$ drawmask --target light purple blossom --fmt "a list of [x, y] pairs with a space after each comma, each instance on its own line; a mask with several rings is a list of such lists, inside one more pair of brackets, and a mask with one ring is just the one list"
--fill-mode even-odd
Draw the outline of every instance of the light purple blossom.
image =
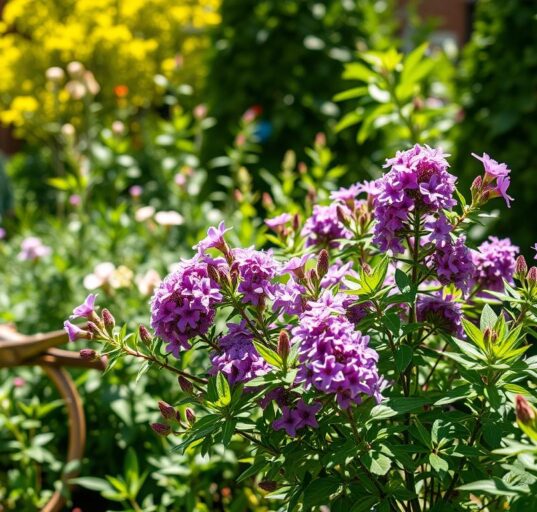
[[442, 151], [425, 146], [416, 145], [409, 150], [397, 153], [395, 157], [387, 160], [385, 167], [390, 167], [390, 171], [377, 181], [377, 187], [379, 191], [375, 198], [374, 205], [374, 212], [377, 222], [374, 228], [373, 242], [384, 252], [390, 250], [395, 253], [405, 252], [401, 241], [405, 234], [411, 230], [409, 214], [416, 215], [425, 215], [438, 214], [441, 210], [452, 208], [456, 203], [453, 197], [455, 186], [456, 178], [447, 171], [449, 165]]
[[475, 269], [470, 249], [465, 244], [465, 236], [461, 235], [454, 241], [451, 240], [443, 246], [439, 246], [433, 256], [433, 261], [439, 281], [443, 284], [447, 284], [452, 283], [465, 293], [469, 290], [474, 275]]
[[167, 349], [178, 358], [180, 350], [190, 348], [189, 340], [196, 336], [205, 334], [213, 322], [215, 313], [215, 306], [223, 299], [217, 284], [208, 276], [207, 265], [197, 257], [190, 260], [182, 261], [176, 270], [165, 278], [155, 292], [151, 301], [151, 325], [157, 335], [167, 343]]
[[351, 239], [352, 233], [339, 221], [337, 211], [338, 207], [346, 209], [345, 206], [333, 203], [328, 206], [322, 206], [318, 205], [314, 206], [312, 216], [308, 218], [301, 233], [302, 236], [307, 238], [306, 246], [336, 247], [340, 246], [339, 239]]
[[68, 320], [64, 321], [64, 329], [67, 333], [70, 341], [72, 342], [78, 340], [78, 339], [87, 337], [87, 332], [82, 329]]
[[274, 259], [271, 251], [258, 251], [251, 248], [247, 249], [238, 248], [233, 250], [233, 259], [234, 257], [233, 269], [237, 270], [241, 278], [238, 288], [239, 292], [243, 293], [243, 300], [256, 306], [262, 303], [265, 297], [271, 293], [273, 289], [271, 281], [279, 269], [279, 265]]
[[51, 253], [51, 248], [43, 244], [40, 238], [36, 237], [28, 237], [23, 240], [21, 244], [21, 251], [18, 256], [18, 259], [24, 261], [34, 261], [46, 256]]
[[199, 255], [203, 254], [210, 248], [215, 248], [223, 252], [226, 250], [226, 243], [224, 239], [224, 234], [232, 228], [226, 228], [224, 221], [221, 221], [218, 227], [210, 226], [207, 232], [207, 236], [199, 242], [192, 249], [197, 250]]
[[490, 157], [487, 153], [483, 153], [481, 157], [474, 153], [471, 155], [482, 162], [484, 167], [485, 173], [495, 178], [505, 177], [509, 175], [510, 170], [505, 163], [500, 163]]
[[314, 255], [311, 253], [307, 253], [300, 257], [293, 257], [284, 264], [281, 269], [281, 274], [291, 274], [298, 278], [303, 278], [305, 274], [305, 267], [307, 263]]
[[462, 326], [462, 311], [461, 304], [455, 301], [453, 296], [449, 294], [443, 296], [438, 293], [434, 295], [419, 295], [416, 306], [417, 320], [420, 322], [428, 322], [440, 329], [461, 339], [465, 335]]
[[352, 185], [348, 188], [343, 187], [336, 191], [331, 192], [330, 199], [334, 201], [340, 201], [344, 203], [349, 203], [353, 201], [360, 192], [361, 192], [362, 188], [360, 182]]
[[0, 227], [0, 240], [4, 239], [6, 235], [6, 230], [4, 228]]
[[71, 316], [69, 317], [72, 319], [82, 317], [90, 319], [93, 314], [95, 310], [95, 302], [97, 295], [95, 294], [89, 294], [86, 298], [84, 302], [80, 305], [74, 308]]
[[483, 242], [473, 254], [473, 262], [475, 266], [474, 280], [478, 287], [482, 290], [496, 291], [500, 292], [504, 290], [504, 280], [508, 282], [512, 282], [515, 268], [515, 263], [519, 252], [519, 248], [511, 243], [510, 238], [501, 239], [491, 236], [487, 241]]
[[306, 291], [305, 287], [298, 283], [291, 277], [286, 283], [276, 283], [272, 289], [269, 297], [273, 302], [272, 308], [275, 312], [279, 310], [288, 315], [296, 315], [300, 314], [304, 311], [305, 303], [304, 294], [305, 296]]
[[232, 323], [228, 323], [228, 333], [220, 338], [218, 345], [222, 352], [216, 352], [211, 356], [212, 368], [210, 373], [214, 375], [220, 371], [226, 375], [231, 385], [237, 382], [246, 382], [267, 372], [270, 368], [257, 352], [252, 342], [253, 338], [252, 332], [248, 330], [244, 321], [239, 324]]
[[292, 220], [292, 216], [288, 213], [283, 213], [280, 215], [269, 219], [265, 219], [265, 224], [272, 229], [276, 229], [283, 226]]
[[376, 351], [368, 347], [369, 337], [356, 330], [354, 326], [346, 317], [342, 297], [332, 295], [329, 291], [325, 291], [318, 301], [308, 303], [308, 309], [299, 317], [299, 323], [292, 331], [293, 336], [292, 343], [299, 343], [299, 359], [301, 366], [296, 381], [305, 382], [306, 388], [313, 387], [322, 392], [335, 394], [340, 407], [347, 408], [352, 402], [360, 404], [362, 395], [373, 396], [379, 403], [380, 397], [381, 381], [377, 369], [378, 355]]

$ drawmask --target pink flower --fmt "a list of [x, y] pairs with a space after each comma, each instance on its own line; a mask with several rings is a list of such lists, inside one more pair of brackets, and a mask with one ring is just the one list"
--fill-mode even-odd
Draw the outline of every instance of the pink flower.
[[225, 253], [227, 249], [226, 243], [224, 239], [224, 234], [232, 228], [226, 228], [224, 221], [221, 221], [218, 227], [216, 228], [213, 226], [209, 227], [206, 237], [192, 248], [197, 251], [200, 256], [205, 253], [209, 248], [215, 248]]
[[88, 333], [68, 320], [64, 321], [64, 328], [68, 335], [70, 341], [72, 342], [77, 340], [81, 338], [87, 338]]
[[267, 226], [273, 229], [279, 228], [279, 227], [283, 226], [292, 220], [292, 216], [288, 213], [284, 213], [280, 215], [273, 218], [267, 219], [264, 221]]
[[482, 162], [484, 167], [485, 173], [494, 178], [506, 177], [510, 172], [510, 170], [505, 163], [500, 163], [490, 157], [488, 154], [484, 153], [482, 157], [481, 157], [474, 153], [471, 155]]

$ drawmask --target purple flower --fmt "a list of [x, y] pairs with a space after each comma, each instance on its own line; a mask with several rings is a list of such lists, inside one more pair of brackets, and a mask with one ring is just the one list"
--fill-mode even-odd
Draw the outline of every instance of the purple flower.
[[242, 299], [246, 302], [256, 306], [262, 303], [265, 297], [271, 293], [273, 289], [271, 281], [279, 269], [278, 263], [273, 259], [271, 251], [258, 251], [251, 248], [247, 249], [238, 248], [233, 250], [233, 255], [234, 259], [233, 268], [237, 270], [241, 278], [238, 291], [244, 294]]
[[257, 352], [252, 342], [253, 336], [251, 332], [247, 329], [244, 320], [240, 324], [228, 323], [228, 333], [220, 338], [218, 345], [222, 352], [215, 352], [211, 357], [212, 367], [210, 373], [214, 375], [220, 371], [226, 374], [231, 385], [237, 382], [246, 382], [267, 372], [270, 368]]
[[97, 296], [96, 294], [89, 294], [85, 299], [84, 303], [74, 308], [72, 315], [69, 317], [72, 319], [82, 317], [90, 319], [93, 314], [95, 310], [95, 300]]
[[343, 203], [349, 203], [353, 202], [356, 197], [362, 190], [361, 184], [357, 183], [352, 185], [348, 188], [343, 188], [343, 187], [336, 191], [331, 192], [330, 199], [334, 201], [340, 201]]
[[338, 207], [346, 209], [346, 207], [333, 202], [330, 206], [322, 206], [318, 205], [314, 206], [312, 217], [308, 218], [301, 233], [302, 236], [307, 238], [306, 245], [309, 246], [318, 245], [324, 247], [339, 247], [339, 239], [350, 239], [353, 235], [338, 219], [337, 211]]
[[157, 335], [168, 343], [167, 348], [174, 356], [179, 357], [180, 350], [190, 348], [189, 340], [196, 336], [205, 334], [213, 322], [215, 313], [215, 306], [222, 300], [222, 296], [216, 284], [208, 275], [206, 263], [196, 257], [190, 260], [183, 261], [179, 264], [177, 270], [167, 276], [156, 290], [151, 301], [151, 325]]
[[298, 325], [292, 331], [293, 336], [292, 343], [299, 343], [299, 360], [301, 364], [297, 378], [298, 382], [305, 382], [306, 387], [313, 387], [322, 392], [335, 394], [340, 407], [347, 408], [352, 402], [360, 403], [362, 395], [373, 396], [380, 402], [381, 381], [377, 369], [378, 354], [372, 349], [368, 347], [369, 337], [362, 335], [346, 317], [342, 297], [335, 296], [326, 290], [318, 301], [308, 303], [308, 309], [300, 316]]
[[289, 407], [283, 405], [283, 413], [281, 417], [273, 421], [272, 426], [274, 430], [278, 430], [285, 429], [285, 430], [289, 436], [294, 437], [296, 436], [296, 431], [300, 420], [293, 412]]
[[452, 228], [452, 226], [447, 219], [445, 215], [440, 215], [436, 217], [431, 216], [425, 224], [425, 228], [430, 232], [427, 237], [427, 241], [431, 242], [435, 242], [437, 246], [442, 246], [448, 243], [451, 239], [450, 235]]
[[307, 263], [314, 255], [311, 253], [307, 253], [300, 257], [293, 257], [286, 263], [285, 263], [281, 269], [281, 274], [291, 274], [298, 278], [303, 278], [305, 274], [305, 267]]
[[295, 408], [291, 408], [287, 406], [282, 406], [282, 416], [273, 422], [272, 425], [275, 430], [285, 429], [288, 435], [295, 438], [297, 430], [307, 427], [318, 428], [318, 424], [315, 415], [321, 408], [321, 403], [314, 403], [311, 405], [306, 404], [302, 398], [297, 403]]
[[303, 297], [307, 290], [301, 285], [291, 278], [285, 284], [279, 283], [275, 284], [269, 297], [273, 302], [272, 308], [275, 312], [281, 309], [282, 312], [289, 315], [296, 315], [300, 314], [304, 311], [305, 301]]
[[442, 151], [425, 146], [416, 145], [408, 151], [398, 152], [394, 158], [387, 160], [385, 167], [391, 167], [390, 171], [377, 181], [376, 186], [378, 190], [374, 203], [374, 212], [377, 222], [374, 228], [373, 242], [384, 252], [390, 250], [395, 253], [401, 253], [405, 251], [401, 241], [411, 230], [409, 214], [418, 215], [426, 215], [439, 214], [442, 210], [452, 208], [456, 203], [453, 197], [455, 186], [456, 178], [446, 170], [449, 166]]
[[470, 249], [465, 244], [465, 236], [461, 235], [454, 241], [451, 240], [443, 246], [439, 246], [433, 256], [433, 264], [436, 269], [438, 280], [444, 285], [452, 283], [465, 293], [469, 290], [475, 270]]
[[69, 341], [73, 342], [81, 338], [87, 338], [87, 331], [85, 331], [68, 320], [64, 321], [64, 330], [68, 333]]
[[500, 163], [490, 157], [488, 154], [484, 153], [482, 157], [481, 157], [474, 153], [471, 155], [482, 162], [484, 167], [485, 173], [494, 178], [506, 177], [510, 172], [510, 170], [505, 163]]
[[508, 208], [510, 208], [510, 201], [514, 201], [514, 198], [508, 195], [507, 191], [510, 185], [510, 178], [501, 176], [497, 180], [497, 185], [495, 190], [498, 195], [504, 198], [505, 201]]
[[226, 247], [226, 243], [224, 239], [224, 234], [232, 228], [226, 228], [223, 220], [216, 229], [213, 225], [208, 229], [206, 237], [193, 247], [194, 250], [197, 250], [199, 255], [203, 255], [209, 248], [215, 248], [225, 253]]
[[0, 227], [0, 240], [4, 239], [6, 235], [6, 232], [4, 228]]
[[336, 285], [340, 285], [340, 290], [346, 277], [358, 277], [358, 275], [352, 268], [353, 264], [352, 262], [348, 262], [344, 264], [339, 260], [336, 260], [333, 264], [329, 266], [327, 272], [321, 281], [321, 288], [327, 288]]
[[292, 216], [288, 213], [282, 213], [282, 214], [273, 218], [267, 219], [265, 219], [265, 223], [269, 228], [274, 229], [280, 228], [292, 220]]
[[39, 259], [50, 254], [51, 252], [51, 248], [47, 246], [43, 245], [42, 241], [37, 237], [28, 237], [23, 240], [21, 244], [21, 251], [18, 256], [18, 260], [29, 261], [34, 261]]
[[308, 426], [314, 428], [318, 428], [318, 424], [315, 416], [317, 412], [322, 408], [321, 404], [317, 402], [310, 405], [306, 404], [303, 399], [300, 399], [296, 405], [294, 412], [293, 410], [294, 416], [298, 418], [297, 425], [297, 430]]
[[462, 326], [462, 313], [461, 304], [455, 301], [453, 295], [434, 294], [436, 295], [421, 295], [418, 297], [416, 310], [418, 322], [428, 322], [440, 329], [448, 333], [460, 338], [464, 336], [464, 332]]
[[500, 292], [504, 290], [504, 280], [512, 283], [515, 266], [516, 258], [519, 252], [519, 248], [513, 245], [509, 238], [501, 239], [491, 236], [487, 241], [483, 242], [473, 254], [473, 262], [475, 266], [474, 279], [478, 287], [482, 290], [488, 290]]

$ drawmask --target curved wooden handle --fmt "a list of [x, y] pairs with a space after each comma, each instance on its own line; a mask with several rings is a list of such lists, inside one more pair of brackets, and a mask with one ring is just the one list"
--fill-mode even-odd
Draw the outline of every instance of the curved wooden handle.
[[54, 331], [49, 333], [26, 336], [13, 332], [3, 330], [0, 334], [0, 366], [5, 367], [16, 366], [31, 358], [35, 357], [53, 347], [66, 343], [68, 339], [67, 333], [63, 330]]
[[[61, 368], [51, 364], [46, 363], [42, 363], [41, 366], [53, 383], [64, 400], [68, 412], [69, 428], [69, 434], [67, 460], [69, 462], [76, 460], [81, 461], [83, 456], [86, 438], [86, 429], [85, 418], [81, 400], [73, 381], [67, 372]], [[42, 512], [60, 512], [65, 504], [65, 499], [58, 490], [56, 491], [48, 503], [42, 508]], [[78, 471], [72, 471], [61, 476], [62, 480], [66, 483], [78, 473]]]

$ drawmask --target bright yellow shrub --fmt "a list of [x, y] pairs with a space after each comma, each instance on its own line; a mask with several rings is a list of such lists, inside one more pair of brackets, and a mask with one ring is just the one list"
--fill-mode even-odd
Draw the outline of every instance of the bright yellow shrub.
[[20, 134], [30, 138], [50, 122], [71, 123], [80, 113], [76, 91], [72, 94], [66, 93], [65, 86], [72, 78], [66, 71], [64, 78], [55, 84], [46, 78], [47, 68], [58, 67], [65, 71], [69, 62], [78, 61], [91, 71], [100, 87], [99, 99], [107, 110], [115, 105], [117, 91], [127, 92], [127, 104], [137, 107], [148, 107], [155, 97], [156, 89], [153, 78], [157, 74], [163, 74], [174, 83], [186, 83], [196, 85], [203, 78], [204, 66], [200, 64], [202, 52], [208, 45], [207, 28], [219, 22], [218, 0], [8, 0], [0, 24], [0, 122], [15, 125]]

